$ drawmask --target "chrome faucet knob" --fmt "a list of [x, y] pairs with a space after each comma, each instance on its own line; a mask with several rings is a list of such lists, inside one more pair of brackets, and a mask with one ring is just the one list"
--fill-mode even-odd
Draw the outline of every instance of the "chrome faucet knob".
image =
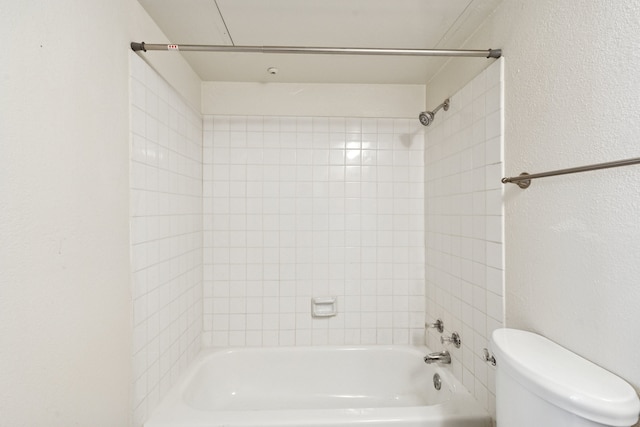
[[435, 323], [425, 323], [425, 328], [432, 328], [436, 329], [439, 333], [443, 333], [444, 329], [444, 325], [442, 320], [441, 319], [437, 319]]
[[491, 355], [489, 351], [487, 348], [483, 348], [483, 360], [488, 363], [492, 365], [492, 366], [496, 366], [497, 362], [494, 355], [492, 353]]
[[447, 337], [441, 336], [441, 344], [450, 343], [454, 344], [455, 348], [460, 348], [461, 344], [461, 340], [460, 335], [456, 332], [455, 332], [449, 337]]

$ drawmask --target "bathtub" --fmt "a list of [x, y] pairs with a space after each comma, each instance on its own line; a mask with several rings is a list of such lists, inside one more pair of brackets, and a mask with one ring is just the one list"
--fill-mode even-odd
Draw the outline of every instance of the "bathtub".
[[[286, 426], [341, 427], [365, 425], [379, 427], [487, 427], [492, 424], [489, 416], [447, 369], [423, 363], [423, 357], [429, 351], [424, 347], [394, 346], [366, 346], [328, 347], [298, 347], [215, 349], [204, 350], [178, 383], [166, 396], [146, 423], [145, 427], [282, 427]], [[439, 391], [434, 388], [433, 378], [436, 373], [441, 377], [442, 385]]]

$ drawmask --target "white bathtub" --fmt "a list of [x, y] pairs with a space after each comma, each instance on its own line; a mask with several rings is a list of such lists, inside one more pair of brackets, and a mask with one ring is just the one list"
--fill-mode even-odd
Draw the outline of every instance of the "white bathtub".
[[[168, 394], [144, 426], [149, 427], [176, 427], [321, 426], [342, 427], [358, 425], [412, 427], [486, 427], [491, 425], [490, 418], [458, 381], [454, 379], [448, 370], [423, 363], [423, 357], [429, 351], [424, 347], [394, 346], [357, 346], [353, 347], [310, 347], [211, 349], [203, 351], [178, 384]], [[440, 375], [443, 383], [440, 392], [434, 388], [433, 377], [436, 372]]]

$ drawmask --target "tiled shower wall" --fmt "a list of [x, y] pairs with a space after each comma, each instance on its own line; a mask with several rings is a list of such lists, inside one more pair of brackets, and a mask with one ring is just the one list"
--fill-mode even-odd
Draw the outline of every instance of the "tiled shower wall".
[[131, 77], [130, 81], [131, 105], [131, 219], [132, 288], [134, 333], [133, 340], [133, 426], [139, 427], [159, 401], [197, 353], [200, 347], [202, 324], [202, 123], [200, 114], [192, 110], [162, 78], [133, 52], [130, 57]]
[[[503, 175], [503, 60], [499, 59], [451, 98], [451, 107], [448, 112], [441, 111], [427, 133], [425, 151], [426, 165], [425, 186], [426, 220], [426, 273], [427, 319], [433, 323], [438, 317], [444, 321], [446, 336], [457, 330], [461, 335], [462, 346], [459, 350], [449, 345], [454, 360], [451, 366], [454, 373], [488, 411], [495, 414], [495, 388], [494, 371], [482, 360], [482, 348], [487, 347], [491, 332], [504, 324], [503, 224], [502, 187], [500, 180]], [[430, 349], [441, 349], [439, 335], [431, 328], [427, 339]]]
[[[220, 346], [314, 345], [325, 344], [380, 344], [422, 342], [424, 314], [424, 184], [423, 129], [416, 119], [376, 119], [312, 117], [204, 116], [204, 343]], [[338, 315], [330, 318], [311, 318], [311, 297], [337, 296]]]

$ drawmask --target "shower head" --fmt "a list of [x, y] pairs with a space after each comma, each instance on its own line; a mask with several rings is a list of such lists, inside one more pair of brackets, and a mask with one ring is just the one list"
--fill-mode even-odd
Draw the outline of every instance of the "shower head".
[[419, 119], [420, 123], [424, 126], [429, 126], [434, 119], [435, 118], [435, 114], [433, 112], [429, 111], [424, 111], [426, 112], [421, 112], [419, 115]]
[[441, 109], [448, 111], [450, 104], [450, 100], [448, 97], [443, 103], [439, 105], [432, 111], [427, 111], [419, 113], [419, 119], [420, 123], [424, 126], [429, 126], [433, 121], [435, 117], [435, 113], [436, 113]]

